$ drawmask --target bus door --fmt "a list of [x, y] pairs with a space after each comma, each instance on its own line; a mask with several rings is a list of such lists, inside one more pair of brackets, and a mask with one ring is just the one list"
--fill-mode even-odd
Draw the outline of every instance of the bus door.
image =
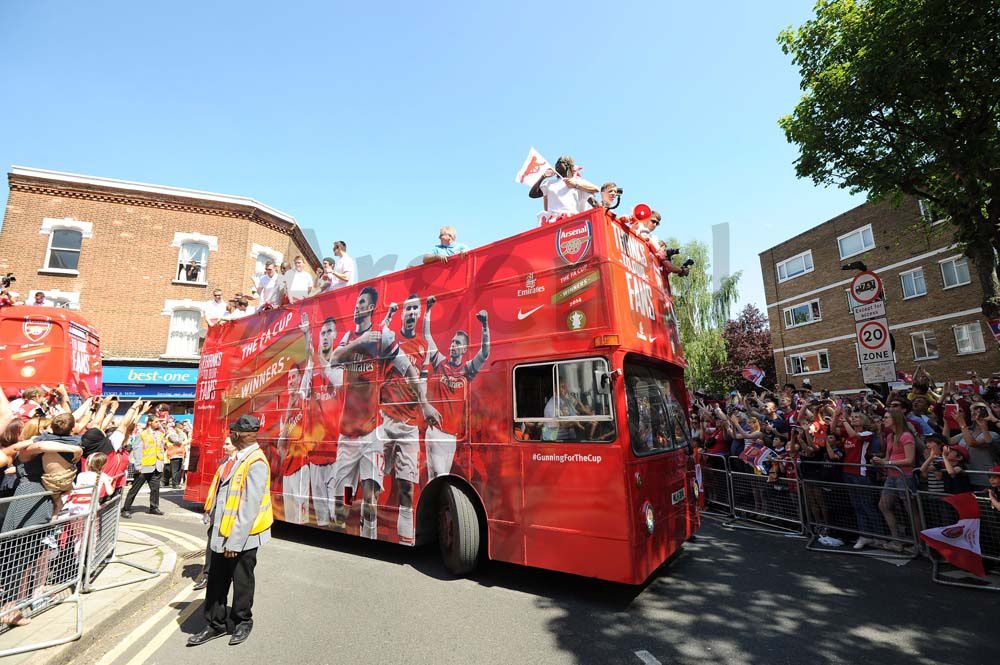
[[674, 371], [630, 357], [624, 364], [624, 382], [628, 413], [628, 436], [632, 454], [627, 465], [627, 481], [631, 498], [631, 519], [635, 525], [637, 556], [640, 577], [644, 577], [669, 556], [685, 541], [687, 534], [687, 506], [693, 498], [687, 495], [686, 473], [688, 436], [685, 413], [677, 395], [682, 386], [682, 370], [678, 368]]
[[520, 441], [523, 476], [522, 510], [525, 564], [611, 579], [619, 577], [628, 569], [628, 524], [621, 518], [626, 502], [622, 473], [622, 451], [617, 442], [609, 363], [600, 357], [516, 365], [513, 370], [514, 416], [514, 440]]

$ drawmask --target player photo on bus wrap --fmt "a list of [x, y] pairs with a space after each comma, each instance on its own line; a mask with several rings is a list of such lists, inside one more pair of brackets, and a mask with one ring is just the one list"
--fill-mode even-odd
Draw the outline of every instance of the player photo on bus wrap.
[[[386, 316], [377, 328], [373, 323], [379, 295], [373, 286], [365, 286], [358, 294], [354, 312], [354, 328], [345, 332], [333, 355], [334, 362], [343, 364], [345, 372], [344, 406], [340, 423], [339, 436], [333, 471], [335, 517], [338, 522], [346, 522], [349, 510], [344, 501], [345, 491], [355, 492], [359, 483], [362, 494], [360, 535], [369, 538], [377, 538], [377, 505], [379, 493], [384, 489], [385, 457], [386, 442], [390, 442], [393, 453], [409, 450], [414, 426], [383, 416], [379, 422], [380, 375], [405, 377], [412, 384], [422, 416], [429, 426], [439, 424], [440, 414], [427, 402], [425, 386], [419, 382], [419, 370], [410, 361], [406, 353], [402, 353], [389, 324], [398, 307], [388, 307]], [[408, 515], [397, 516], [397, 531], [404, 532], [412, 541], [412, 504]], [[412, 477], [408, 470], [401, 476]], [[407, 460], [400, 463], [405, 468]]]
[[458, 443], [468, 441], [468, 426], [467, 419], [469, 396], [469, 385], [486, 363], [490, 352], [490, 334], [487, 310], [480, 310], [475, 317], [481, 325], [481, 341], [479, 350], [469, 361], [465, 360], [472, 338], [466, 330], [458, 329], [451, 335], [447, 355], [439, 351], [431, 331], [431, 313], [437, 299], [433, 296], [427, 298], [427, 309], [424, 319], [424, 335], [427, 341], [427, 352], [425, 366], [429, 396], [433, 404], [440, 410], [442, 417], [438, 425], [428, 425], [424, 436], [427, 462], [428, 480], [451, 472]]

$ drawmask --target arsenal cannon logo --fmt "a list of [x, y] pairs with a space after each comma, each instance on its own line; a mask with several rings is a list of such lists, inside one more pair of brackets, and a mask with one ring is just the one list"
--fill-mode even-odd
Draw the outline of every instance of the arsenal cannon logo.
[[567, 264], [576, 264], [588, 255], [592, 244], [592, 232], [590, 220], [583, 220], [565, 225], [558, 230], [556, 237], [557, 253]]
[[40, 320], [25, 319], [23, 323], [22, 328], [23, 334], [26, 339], [33, 343], [41, 342], [49, 333], [52, 325], [50, 319]]

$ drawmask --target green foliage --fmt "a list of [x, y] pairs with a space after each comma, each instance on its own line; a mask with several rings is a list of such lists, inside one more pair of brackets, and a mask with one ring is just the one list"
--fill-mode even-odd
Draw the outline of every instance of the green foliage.
[[718, 291], [713, 291], [709, 259], [709, 247], [704, 243], [693, 241], [682, 245], [672, 238], [666, 241], [668, 246], [681, 248], [681, 253], [677, 259], [681, 261], [691, 258], [695, 261], [687, 277], [671, 276], [670, 280], [684, 353], [689, 364], [686, 378], [691, 388], [713, 392], [720, 392], [726, 388], [726, 378], [711, 370], [725, 361], [726, 349], [722, 334], [722, 330], [738, 297], [738, 282], [742, 273], [736, 273], [724, 279]]
[[867, 192], [871, 201], [898, 200], [904, 194], [929, 201], [949, 215], [967, 255], [975, 262], [979, 279], [985, 292], [984, 313], [1000, 316], [1000, 284], [994, 252], [1000, 251], [1000, 83], [1000, 4], [997, 0], [820, 0], [815, 7], [815, 17], [796, 29], [789, 28], [780, 34], [777, 41], [799, 69], [803, 96], [791, 114], [779, 120], [788, 140], [801, 148], [795, 164], [797, 174], [824, 185], [832, 184], [858, 192]]

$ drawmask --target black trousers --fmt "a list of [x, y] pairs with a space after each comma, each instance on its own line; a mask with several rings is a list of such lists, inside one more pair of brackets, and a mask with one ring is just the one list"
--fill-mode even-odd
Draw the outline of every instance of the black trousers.
[[175, 458], [169, 460], [168, 464], [165, 468], [164, 473], [165, 471], [164, 485], [169, 484], [172, 488], [176, 488], [180, 485], [183, 458]]
[[150, 473], [141, 473], [136, 475], [130, 488], [125, 500], [123, 511], [130, 511], [133, 503], [141, 488], [144, 483], [149, 483], [150, 491], [149, 510], [159, 509], [159, 497], [160, 481], [162, 473], [158, 471]]
[[[210, 628], [230, 631], [240, 624], [246, 622], [252, 623], [252, 608], [255, 584], [254, 571], [256, 563], [257, 548], [237, 553], [235, 558], [227, 558], [221, 553], [212, 552], [204, 608], [204, 616]], [[233, 589], [233, 598], [231, 607], [227, 608], [227, 601], [231, 585]]]

